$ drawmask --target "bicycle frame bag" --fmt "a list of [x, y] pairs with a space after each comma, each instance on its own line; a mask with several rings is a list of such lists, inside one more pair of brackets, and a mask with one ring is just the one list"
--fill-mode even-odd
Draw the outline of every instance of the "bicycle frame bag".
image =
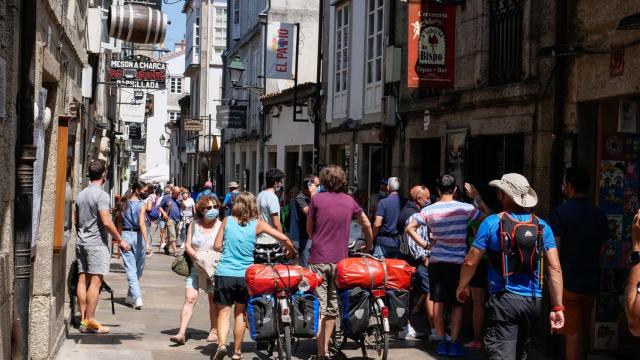
[[369, 325], [370, 311], [370, 294], [368, 290], [358, 287], [352, 289], [346, 290], [340, 293], [341, 311], [341, 323], [346, 334], [350, 336], [357, 335], [361, 333], [367, 329]]
[[316, 336], [319, 328], [320, 316], [320, 304], [318, 298], [313, 294], [304, 294], [299, 296], [295, 295], [291, 297], [291, 314], [294, 336], [300, 338], [312, 338]]
[[518, 221], [507, 213], [500, 213], [500, 252], [489, 252], [489, 258], [490, 262], [494, 268], [501, 269], [502, 275], [505, 281], [505, 286], [508, 284], [509, 276], [515, 274], [532, 274], [542, 280], [543, 258], [542, 254], [543, 248], [543, 228], [540, 224], [538, 218], [531, 213], [529, 221]]
[[408, 323], [410, 315], [410, 299], [411, 295], [409, 291], [405, 290], [386, 290], [386, 301], [389, 311], [389, 323], [391, 331], [400, 331]]
[[247, 321], [249, 325], [250, 335], [254, 341], [269, 340], [277, 337], [275, 317], [275, 299], [271, 296], [257, 296], [249, 299], [247, 306]]

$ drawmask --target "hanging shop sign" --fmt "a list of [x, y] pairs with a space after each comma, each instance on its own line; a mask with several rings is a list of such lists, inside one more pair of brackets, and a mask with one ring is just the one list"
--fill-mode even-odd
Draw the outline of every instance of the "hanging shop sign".
[[132, 139], [130, 140], [131, 144], [131, 152], [146, 152], [146, 139], [144, 138], [142, 139]]
[[193, 138], [195, 139], [187, 140], [185, 143], [185, 148], [186, 154], [193, 154], [197, 153], [198, 145], [198, 138]]
[[246, 128], [247, 108], [246, 106], [236, 105], [221, 105], [216, 107], [217, 111], [217, 128]]
[[455, 73], [455, 39], [456, 7], [452, 5], [445, 5], [426, 0], [420, 1], [414, 1], [409, 2], [408, 11], [408, 52], [407, 87], [412, 88], [422, 87], [435, 88], [453, 88]]
[[125, 122], [128, 127], [128, 138], [134, 140], [142, 139], [142, 123], [134, 122]]
[[203, 130], [202, 120], [198, 118], [184, 118], [183, 123], [184, 131], [195, 131], [199, 132]]
[[269, 22], [267, 27], [266, 74], [266, 78], [283, 79], [292, 79], [294, 61], [295, 57], [294, 24], [290, 23]]
[[116, 86], [121, 87], [139, 89], [147, 89], [164, 90], [166, 87], [166, 63], [154, 61], [146, 56], [138, 55], [134, 55], [121, 60], [111, 60], [109, 71], [110, 83]]

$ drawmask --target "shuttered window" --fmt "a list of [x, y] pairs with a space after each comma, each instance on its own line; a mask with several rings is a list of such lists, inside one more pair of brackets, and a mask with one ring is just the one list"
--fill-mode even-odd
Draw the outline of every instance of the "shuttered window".
[[491, 85], [496, 85], [519, 81], [522, 79], [523, 25], [523, 0], [489, 0], [490, 14], [490, 18], [489, 81]]

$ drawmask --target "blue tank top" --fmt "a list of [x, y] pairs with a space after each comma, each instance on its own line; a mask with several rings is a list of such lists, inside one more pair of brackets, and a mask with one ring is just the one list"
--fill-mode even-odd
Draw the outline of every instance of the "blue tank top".
[[144, 203], [142, 200], [130, 200], [127, 204], [126, 210], [123, 215], [123, 229], [132, 229], [139, 232], [140, 227], [139, 216], [140, 210]]
[[256, 241], [256, 230], [257, 220], [252, 220], [245, 226], [240, 226], [236, 220], [230, 216], [227, 220], [226, 226], [224, 230], [223, 247], [222, 255], [216, 271], [215, 275], [219, 276], [240, 277], [244, 277], [247, 268], [254, 263], [254, 252]]

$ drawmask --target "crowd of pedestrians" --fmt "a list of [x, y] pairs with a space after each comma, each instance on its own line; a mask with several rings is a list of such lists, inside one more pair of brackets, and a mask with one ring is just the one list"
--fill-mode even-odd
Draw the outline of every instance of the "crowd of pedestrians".
[[[121, 251], [129, 285], [126, 303], [139, 310], [143, 307], [140, 284], [146, 257], [152, 255], [152, 226], [160, 229], [159, 247], [168, 255], [185, 255], [190, 261], [178, 331], [169, 341], [182, 346], [188, 339], [187, 328], [200, 292], [208, 295], [210, 325], [208, 341], [218, 344], [214, 359], [242, 359], [242, 342], [245, 332], [248, 294], [244, 271], [254, 263], [255, 244], [282, 244], [289, 258], [321, 275], [325, 281], [315, 290], [320, 302], [322, 318], [317, 337], [317, 359], [328, 359], [331, 336], [339, 313], [336, 285], [336, 263], [347, 257], [349, 240], [363, 240], [360, 250], [381, 258], [404, 259], [416, 269], [412, 290], [413, 307], [416, 312], [424, 309], [425, 321], [432, 334], [420, 334], [410, 322], [397, 336], [401, 339], [424, 337], [436, 342], [435, 351], [439, 356], [464, 357], [469, 350], [484, 350], [489, 359], [525, 359], [533, 329], [544, 320], [550, 332], [564, 335], [566, 359], [585, 359], [589, 344], [589, 328], [600, 281], [599, 254], [607, 235], [607, 221], [602, 212], [588, 200], [589, 176], [583, 168], [567, 168], [561, 188], [567, 201], [552, 211], [547, 223], [535, 210], [539, 197], [523, 175], [511, 173], [489, 183], [494, 188], [499, 209], [490, 209], [473, 184], [458, 184], [451, 174], [441, 175], [434, 190], [418, 184], [410, 188], [405, 199], [400, 179], [393, 176], [381, 182], [377, 205], [369, 211], [366, 193], [359, 191], [349, 195], [346, 171], [334, 164], [322, 168], [319, 174], [303, 177], [298, 192], [290, 194], [287, 204], [282, 197], [285, 175], [280, 169], [269, 169], [265, 174], [265, 188], [257, 195], [241, 190], [237, 182], [228, 183], [228, 193], [219, 198], [208, 180], [197, 193], [178, 186], [166, 186], [162, 192], [143, 182], [134, 182], [117, 207], [113, 224], [109, 197], [101, 188], [107, 173], [103, 162], [95, 161], [89, 167], [90, 184], [78, 197], [76, 213], [79, 239], [76, 248], [80, 276], [77, 294], [82, 318], [80, 331], [103, 333], [110, 331], [95, 319], [95, 309], [102, 278], [109, 270], [108, 232]], [[636, 336], [640, 331], [640, 231], [640, 214], [633, 223], [634, 252], [629, 260], [631, 265], [626, 304], [630, 329]], [[468, 343], [461, 342], [465, 311], [470, 311], [472, 337]], [[227, 347], [231, 315], [234, 319], [233, 347]]]

